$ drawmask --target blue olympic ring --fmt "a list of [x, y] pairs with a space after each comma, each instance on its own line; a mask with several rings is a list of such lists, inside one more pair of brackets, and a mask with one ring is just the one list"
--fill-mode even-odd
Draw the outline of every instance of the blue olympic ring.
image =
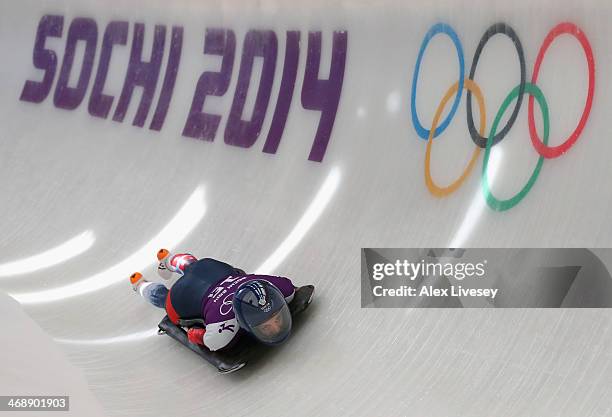
[[448, 35], [453, 42], [457, 51], [459, 62], [459, 84], [455, 99], [448, 115], [435, 131], [434, 138], [440, 134], [447, 128], [459, 106], [463, 87], [465, 70], [463, 49], [457, 33], [449, 25], [442, 23], [438, 23], [431, 27], [425, 36], [422, 42], [414, 70], [412, 85], [411, 106], [412, 121], [416, 131], [420, 138], [428, 141], [430, 131], [422, 126], [419, 120], [416, 109], [416, 100], [417, 84], [421, 62], [423, 56], [429, 42], [435, 35], [440, 33]]

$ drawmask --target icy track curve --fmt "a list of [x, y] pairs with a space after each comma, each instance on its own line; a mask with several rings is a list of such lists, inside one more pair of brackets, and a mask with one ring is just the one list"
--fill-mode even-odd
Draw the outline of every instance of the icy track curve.
[[[391, 417], [612, 416], [612, 319], [609, 310], [360, 309], [360, 247], [612, 247], [611, 134], [612, 10], [606, 1], [447, 1], [414, 2], [366, 1], [288, 2], [272, 1], [19, 1], [0, 5], [1, 164], [0, 289], [14, 298], [33, 321], [2, 335], [2, 392], [50, 375], [69, 382], [74, 410], [103, 410], [108, 416], [387, 416]], [[235, 374], [222, 376], [170, 338], [154, 335], [162, 313], [132, 293], [127, 278], [136, 269], [155, 280], [154, 253], [161, 246], [225, 260], [248, 271], [274, 273], [317, 286], [317, 299], [298, 331], [287, 344]], [[520, 83], [522, 78], [541, 89], [549, 116], [548, 157], [541, 160], [530, 140], [530, 123], [543, 136], [541, 101], [532, 103], [535, 122], [529, 122], [529, 95], [498, 114], [509, 92]], [[498, 115], [500, 132], [514, 119], [500, 144], [477, 155], [466, 118], [466, 89], [472, 90], [474, 129], [479, 130], [483, 112], [486, 137]], [[34, 362], [32, 350], [20, 348], [36, 341], [46, 357], [41, 328], [70, 361], [42, 364], [39, 373], [15, 369], [18, 363]], [[439, 109], [437, 136], [427, 152], [427, 133]], [[438, 106], [443, 95], [456, 82], [461, 94], [450, 92], [445, 107]], [[483, 197], [483, 181], [495, 199]], [[8, 312], [16, 305], [2, 298]], [[30, 320], [14, 311], [13, 320]]]

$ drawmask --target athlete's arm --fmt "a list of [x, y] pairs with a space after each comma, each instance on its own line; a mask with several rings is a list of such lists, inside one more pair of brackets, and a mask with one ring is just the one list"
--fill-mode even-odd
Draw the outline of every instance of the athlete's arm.
[[229, 345], [231, 341], [235, 338], [240, 328], [237, 319], [233, 318], [228, 320], [220, 322], [207, 324], [206, 326], [206, 330], [203, 336], [203, 343], [209, 350], [214, 351], [221, 349]]
[[205, 334], [206, 330], [202, 328], [189, 328], [187, 332], [188, 338], [188, 340], [192, 343], [200, 345], [204, 345], [204, 341], [203, 341]]

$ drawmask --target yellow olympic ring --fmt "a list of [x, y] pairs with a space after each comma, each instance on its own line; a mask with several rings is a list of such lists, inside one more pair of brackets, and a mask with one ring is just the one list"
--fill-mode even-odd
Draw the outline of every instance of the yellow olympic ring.
[[[426, 186], [432, 194], [438, 197], [443, 197], [448, 195], [457, 190], [468, 176], [473, 168], [480, 153], [481, 149], [477, 145], [467, 166], [459, 178], [449, 185], [445, 187], [441, 187], [436, 184], [432, 178], [430, 162], [431, 158], [431, 149], [434, 136], [441, 116], [446, 104], [458, 89], [459, 82], [455, 82], [446, 93], [439, 105], [434, 116], [428, 139], [425, 158], [425, 178]], [[478, 103], [480, 116], [480, 124], [479, 135], [484, 136], [486, 128], [486, 109], [483, 96], [479, 87], [473, 80], [466, 78], [463, 83], [463, 87], [472, 93], [476, 98]]]

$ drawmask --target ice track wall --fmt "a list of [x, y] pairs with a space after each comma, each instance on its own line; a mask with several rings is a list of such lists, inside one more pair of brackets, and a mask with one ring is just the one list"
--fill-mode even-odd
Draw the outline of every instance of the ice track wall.
[[[542, 416], [599, 416], [612, 414], [611, 319], [607, 310], [360, 310], [360, 247], [609, 247], [612, 243], [611, 138], [612, 10], [606, 1], [521, 1], [345, 2], [106, 1], [4, 2], [0, 7], [0, 179], [2, 218], [0, 230], [0, 288], [16, 299], [84, 374], [93, 393], [108, 415], [229, 415]], [[223, 378], [181, 346], [153, 334], [162, 312], [144, 303], [131, 290], [126, 277], [137, 269], [154, 280], [154, 252], [162, 246], [226, 260], [246, 270], [279, 274], [317, 285], [317, 301], [307, 320], [287, 345], [237, 374]], [[428, 139], [432, 124], [439, 125], [428, 149]], [[7, 358], [16, 353], [0, 347]]]

